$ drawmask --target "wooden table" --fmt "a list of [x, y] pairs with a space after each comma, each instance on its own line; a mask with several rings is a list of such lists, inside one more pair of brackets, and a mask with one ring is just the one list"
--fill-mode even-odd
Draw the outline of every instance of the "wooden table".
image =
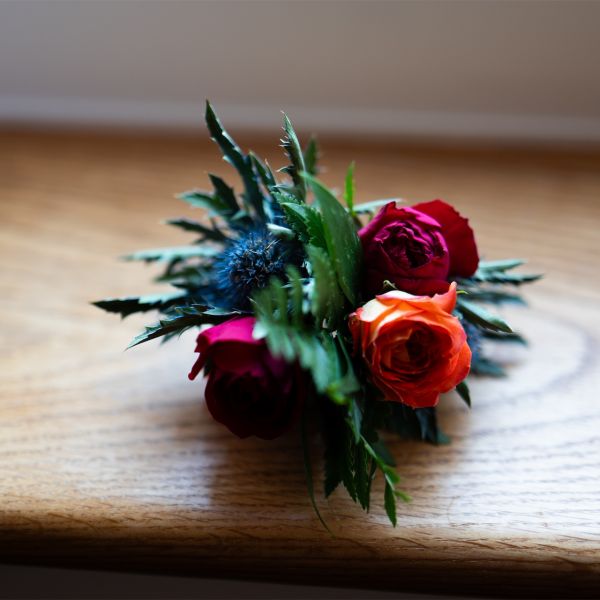
[[[298, 434], [271, 442], [237, 439], [210, 418], [202, 401], [202, 385], [185, 377], [195, 358], [193, 333], [162, 347], [152, 343], [124, 353], [127, 342], [151, 316], [132, 317], [123, 322], [92, 307], [89, 300], [155, 289], [149, 282], [153, 269], [114, 260], [130, 250], [187, 241], [179, 232], [159, 225], [163, 218], [191, 213], [172, 194], [207, 182], [206, 170], [230, 173], [206, 139], [145, 136], [13, 133], [0, 134], [0, 307], [0, 560], [407, 590], [523, 596], [600, 596], [600, 271], [600, 160], [598, 154], [416, 148], [325, 142], [326, 182], [339, 185], [349, 160], [357, 159], [357, 191], [360, 200], [400, 195], [413, 201], [443, 197], [470, 216], [486, 258], [530, 257], [530, 270], [546, 272], [546, 279], [526, 291], [533, 310], [512, 310], [506, 314], [531, 341], [529, 349], [503, 353], [511, 377], [505, 380], [479, 379], [472, 382], [473, 410], [451, 395], [442, 401], [441, 422], [454, 441], [447, 448], [404, 442], [392, 444], [404, 485], [414, 502], [399, 507], [399, 527], [392, 529], [379, 505], [381, 486], [376, 486], [373, 511], [367, 517], [339, 491], [319, 506], [336, 535], [332, 537], [319, 525], [307, 498]], [[273, 131], [270, 143], [255, 144], [277, 166], [282, 166]], [[318, 465], [321, 448], [315, 436], [313, 457]]]

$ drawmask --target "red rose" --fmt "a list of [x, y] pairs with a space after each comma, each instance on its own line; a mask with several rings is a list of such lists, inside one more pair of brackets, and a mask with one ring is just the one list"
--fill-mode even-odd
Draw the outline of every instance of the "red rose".
[[398, 289], [417, 295], [430, 295], [447, 291], [449, 285], [448, 280], [454, 276], [467, 277], [474, 273], [479, 261], [473, 233], [467, 221], [454, 208], [439, 199], [412, 207], [397, 207], [394, 201], [385, 205], [372, 221], [359, 232], [365, 259], [365, 292], [372, 296], [383, 292], [383, 281], [390, 280]]
[[434, 200], [429, 202], [421, 203], [413, 206], [414, 209], [426, 214], [436, 220], [442, 226], [442, 234], [446, 242], [450, 258], [449, 277], [469, 277], [474, 274], [478, 266], [479, 258], [473, 230], [469, 225], [468, 220], [460, 215], [452, 206], [441, 200]]
[[227, 427], [238, 437], [243, 438], [253, 435], [265, 439], [276, 438], [291, 427], [299, 415], [303, 404], [304, 390], [300, 368], [271, 355], [264, 341], [253, 339], [254, 317], [244, 317], [231, 320], [201, 332], [198, 337], [196, 351], [201, 353], [188, 376], [192, 381], [205, 366], [208, 377], [205, 396], [208, 408], [214, 419]]

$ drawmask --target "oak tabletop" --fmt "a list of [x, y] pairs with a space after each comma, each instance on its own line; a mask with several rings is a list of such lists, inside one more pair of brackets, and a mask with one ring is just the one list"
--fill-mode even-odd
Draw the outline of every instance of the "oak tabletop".
[[[324, 141], [325, 182], [340, 188], [347, 163], [355, 159], [358, 200], [401, 196], [413, 202], [442, 197], [470, 217], [485, 258], [528, 257], [528, 270], [546, 273], [544, 280], [524, 290], [531, 309], [513, 308], [503, 313], [530, 341], [528, 348], [489, 348], [508, 370], [507, 379], [471, 378], [472, 410], [451, 393], [441, 401], [440, 421], [453, 443], [440, 447], [396, 440], [390, 444], [411, 503], [398, 506], [398, 527], [392, 529], [380, 504], [382, 485], [375, 486], [372, 512], [366, 515], [339, 490], [327, 501], [317, 492], [317, 502], [334, 535], [324, 530], [308, 503], [298, 431], [272, 442], [238, 439], [211, 419], [202, 401], [202, 383], [185, 377], [195, 359], [193, 331], [163, 346], [153, 342], [129, 351], [122, 350], [152, 315], [133, 316], [122, 321], [91, 306], [90, 300], [159, 289], [151, 281], [154, 268], [115, 260], [132, 250], [187, 242], [187, 236], [160, 224], [166, 217], [198, 215], [173, 197], [176, 192], [207, 185], [207, 171], [235, 177], [206, 138], [149, 135], [1, 132], [0, 136], [0, 560], [182, 574], [437, 592], [518, 596], [600, 596], [600, 155], [591, 153], [434, 148]], [[260, 139], [254, 150], [268, 156], [273, 167], [283, 166], [274, 131], [271, 144]], [[317, 433], [311, 438], [314, 467], [319, 475], [322, 448]]]

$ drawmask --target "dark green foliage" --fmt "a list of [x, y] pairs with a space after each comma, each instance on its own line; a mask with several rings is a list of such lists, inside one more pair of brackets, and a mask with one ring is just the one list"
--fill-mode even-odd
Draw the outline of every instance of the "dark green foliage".
[[[407, 495], [396, 489], [400, 479], [395, 469], [393, 460], [389, 452], [378, 436], [370, 409], [366, 413], [355, 402], [345, 406], [338, 406], [325, 402], [321, 402], [322, 432], [325, 448], [324, 458], [325, 464], [325, 476], [324, 487], [325, 495], [329, 496], [341, 482], [349, 494], [363, 509], [368, 511], [370, 507], [370, 491], [375, 475], [378, 469], [384, 478], [387, 491], [384, 506], [391, 522], [396, 525], [396, 499], [409, 500]], [[360, 410], [360, 416], [352, 413]]]
[[228, 240], [228, 238], [217, 226], [213, 219], [211, 228], [205, 225], [196, 221], [185, 218], [178, 218], [165, 221], [166, 224], [174, 226], [186, 231], [196, 233], [200, 235], [200, 238], [195, 242], [198, 243], [203, 242], [207, 240], [217, 242], [223, 242]]
[[499, 364], [492, 360], [482, 356], [473, 361], [471, 367], [471, 373], [478, 375], [483, 375], [495, 377], [502, 377], [506, 375], [505, 371]]
[[354, 216], [356, 214], [354, 208], [354, 197], [355, 193], [354, 176], [354, 171], [355, 165], [353, 161], [349, 166], [347, 172], [345, 180], [345, 188], [344, 199], [346, 203], [347, 207], [349, 213]]
[[202, 245], [187, 246], [164, 248], [160, 248], [138, 251], [129, 255], [123, 256], [124, 260], [133, 261], [156, 262], [170, 262], [176, 260], [183, 260], [191, 258], [211, 258], [215, 256], [220, 252], [219, 248]]
[[244, 184], [245, 189], [244, 196], [245, 204], [249, 211], [251, 209], [260, 220], [264, 220], [263, 197], [260, 191], [256, 174], [253, 167], [252, 160], [249, 156], [244, 154], [231, 137], [224, 129], [208, 100], [206, 106], [205, 118], [208, 129], [212, 138], [219, 146], [224, 156], [224, 159], [232, 165], [238, 172]]
[[512, 333], [510, 326], [500, 317], [489, 312], [484, 308], [478, 304], [465, 300], [463, 296], [458, 296], [456, 310], [467, 320], [486, 330], [496, 331], [508, 333]]
[[222, 199], [215, 193], [211, 194], [201, 190], [191, 190], [178, 195], [178, 198], [184, 201], [192, 207], [204, 209], [208, 211], [210, 215], [217, 216], [228, 219], [234, 215], [238, 211], [237, 202], [235, 207], [228, 205], [227, 201]]
[[283, 168], [282, 171], [288, 174], [291, 178], [295, 187], [295, 194], [300, 201], [304, 201], [306, 197], [306, 183], [301, 175], [306, 171], [304, 156], [298, 138], [288, 117], [284, 113], [284, 130], [286, 134], [282, 140], [282, 145], [290, 161], [290, 165]]
[[229, 319], [240, 313], [232, 312], [225, 312], [211, 311], [211, 307], [200, 305], [192, 305], [185, 307], [176, 307], [172, 309], [161, 319], [156, 324], [146, 327], [144, 332], [135, 337], [128, 347], [130, 348], [152, 339], [158, 338], [175, 332], [180, 333], [192, 327], [197, 327], [207, 324], [216, 324]]
[[470, 408], [471, 406], [471, 401], [470, 392], [467, 383], [463, 381], [456, 385], [456, 390], [459, 395]]
[[304, 174], [315, 195], [316, 203], [321, 215], [323, 222], [327, 251], [332, 261], [340, 287], [353, 307], [358, 306], [359, 295], [358, 291], [362, 276], [362, 248], [351, 217], [331, 192], [321, 183], [307, 174]]
[[173, 292], [135, 297], [117, 298], [110, 298], [99, 301], [93, 302], [94, 305], [108, 312], [120, 314], [123, 318], [131, 314], [139, 312], [146, 312], [152, 310], [163, 310], [172, 306], [183, 299], [187, 295], [186, 291], [179, 290]]
[[391, 429], [403, 438], [408, 439], [422, 440], [435, 445], [443, 444], [447, 444], [450, 440], [442, 431], [439, 427], [437, 420], [436, 407], [415, 409], [398, 403], [389, 403], [391, 415], [386, 422]]
[[320, 155], [316, 138], [312, 135], [304, 151], [304, 159], [305, 171], [312, 176], [316, 176], [318, 173], [318, 161]]

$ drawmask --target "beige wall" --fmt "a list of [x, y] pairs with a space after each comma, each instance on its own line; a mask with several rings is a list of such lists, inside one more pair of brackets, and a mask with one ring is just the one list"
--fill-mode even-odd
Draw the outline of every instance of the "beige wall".
[[0, 2], [0, 119], [66, 122], [102, 122], [200, 127], [203, 97], [212, 98], [231, 125], [248, 127], [279, 126], [279, 109], [286, 109], [302, 128], [419, 135], [461, 135], [519, 139], [555, 139], [600, 140], [600, 2], [482, 1], [353, 2], [227, 1], [214, 2], [167, 0], [160, 2], [122, 1], [18, 1]]

